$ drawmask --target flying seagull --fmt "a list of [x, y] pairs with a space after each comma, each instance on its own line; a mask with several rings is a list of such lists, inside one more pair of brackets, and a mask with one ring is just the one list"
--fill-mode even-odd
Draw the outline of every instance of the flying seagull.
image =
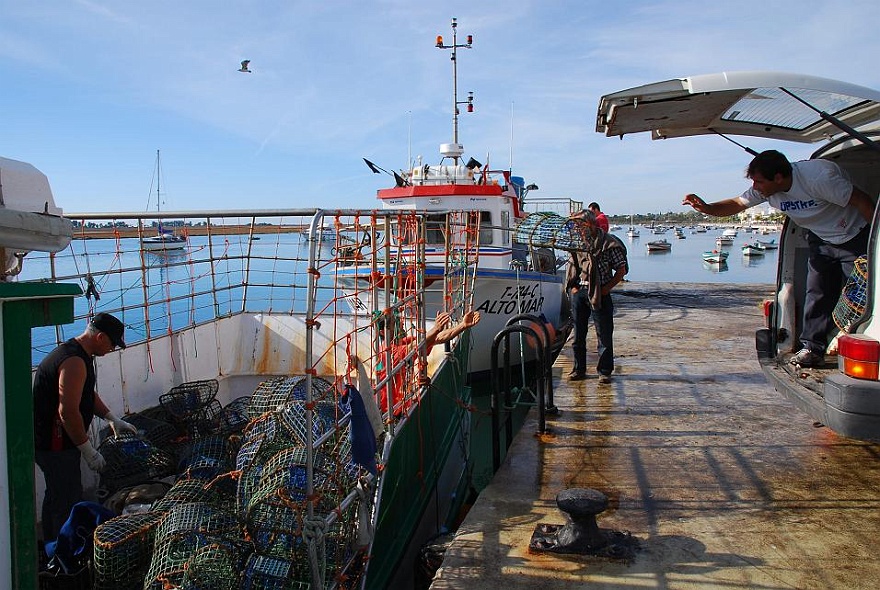
[[252, 73], [252, 71], [248, 69], [248, 66], [250, 62], [250, 60], [243, 60], [241, 63], [241, 67], [238, 71], [246, 73]]

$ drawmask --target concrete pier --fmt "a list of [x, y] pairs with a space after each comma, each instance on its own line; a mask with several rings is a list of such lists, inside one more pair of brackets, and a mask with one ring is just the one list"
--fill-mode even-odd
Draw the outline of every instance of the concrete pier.
[[[504, 464], [470, 511], [455, 537], [434, 580], [431, 589], [565, 589], [572, 588], [635, 589], [736, 588], [789, 589], [876, 588], [880, 573], [876, 539], [880, 532], [880, 446], [839, 437], [795, 409], [767, 384], [755, 358], [754, 331], [764, 324], [759, 302], [771, 296], [771, 285], [719, 285], [627, 283], [615, 290], [615, 338], [616, 368], [611, 385], [598, 385], [596, 378], [571, 383], [565, 378], [572, 366], [569, 344], [554, 366], [555, 403], [563, 412], [549, 421], [550, 434], [538, 437], [535, 409], [517, 437]], [[531, 536], [540, 523], [565, 524], [554, 500], [561, 489], [591, 487], [609, 496], [609, 508], [597, 517], [599, 528], [627, 531], [640, 540], [641, 549], [630, 563], [583, 555], [528, 552]]]

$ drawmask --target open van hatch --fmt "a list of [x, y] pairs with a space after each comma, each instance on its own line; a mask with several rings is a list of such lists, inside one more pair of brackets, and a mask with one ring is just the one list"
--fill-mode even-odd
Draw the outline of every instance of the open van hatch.
[[676, 79], [645, 85], [603, 96], [600, 101], [597, 118], [597, 131], [608, 136], [622, 136], [629, 133], [650, 132], [653, 140], [706, 134], [741, 135], [811, 143], [830, 140], [843, 133], [838, 123], [853, 128], [876, 122], [880, 117], [880, 92], [867, 88], [823, 78], [775, 72], [728, 72]]
[[[599, 102], [596, 130], [612, 138], [632, 133], [650, 132], [653, 140], [715, 133], [756, 155], [754, 151], [727, 137], [735, 135], [822, 144], [812, 156], [831, 159], [847, 171], [855, 184], [877, 201], [880, 190], [880, 143], [874, 141], [880, 128], [880, 91], [819, 77], [776, 72], [747, 71], [721, 73], [674, 79], [636, 87], [603, 96]], [[756, 332], [757, 357], [769, 382], [800, 409], [840, 434], [865, 440], [880, 440], [880, 378], [855, 378], [837, 367], [849, 366], [851, 359], [842, 355], [818, 368], [803, 371], [787, 362], [798, 345], [800, 309], [804, 299], [807, 251], [806, 232], [787, 219], [781, 236], [775, 301], [769, 307], [768, 326]], [[845, 336], [849, 347], [868, 345], [867, 349], [880, 351], [880, 322], [874, 321], [876, 277], [880, 275], [880, 265], [877, 213], [875, 209], [868, 255], [866, 302], [861, 317], [849, 326], [854, 337]], [[880, 358], [857, 359], [877, 364]], [[862, 347], [856, 356], [865, 356]]]

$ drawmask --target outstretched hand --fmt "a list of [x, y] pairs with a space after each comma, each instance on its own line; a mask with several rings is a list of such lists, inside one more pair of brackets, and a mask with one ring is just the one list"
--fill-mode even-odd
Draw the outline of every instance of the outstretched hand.
[[450, 326], [452, 322], [452, 318], [450, 312], [438, 311], [435, 321], [435, 328], [439, 330], [445, 329]]
[[463, 317], [462, 322], [463, 326], [468, 328], [473, 326], [477, 324], [480, 320], [480, 313], [477, 311], [470, 311]]
[[695, 194], [687, 194], [684, 198], [682, 202], [683, 205], [689, 205], [694, 209], [699, 212], [705, 212], [706, 206], [706, 202], [700, 197]]

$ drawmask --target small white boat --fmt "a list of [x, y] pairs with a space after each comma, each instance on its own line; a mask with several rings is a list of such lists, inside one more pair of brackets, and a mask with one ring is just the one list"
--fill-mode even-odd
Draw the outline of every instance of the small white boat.
[[721, 235], [723, 237], [730, 237], [731, 239], [735, 238], [738, 234], [737, 230], [733, 228], [728, 228], [724, 230], [723, 231]]
[[152, 252], [167, 251], [176, 251], [183, 250], [186, 246], [186, 238], [173, 234], [173, 232], [165, 229], [159, 224], [158, 234], [154, 236], [143, 238], [141, 242], [143, 250]]
[[776, 242], [775, 238], [770, 240], [757, 240], [756, 243], [762, 246], [766, 250], [773, 250], [778, 248], [778, 244]]
[[764, 248], [758, 244], [752, 243], [754, 244], [747, 244], [742, 247], [743, 256], [748, 256], [752, 257], [764, 255]]
[[702, 255], [703, 261], [712, 264], [720, 264], [725, 262], [729, 256], [729, 252], [724, 251], [720, 250], [713, 250], [711, 251], [704, 251]]
[[627, 236], [630, 238], [638, 238], [640, 234], [638, 230], [633, 227], [630, 227], [627, 232]]
[[672, 245], [665, 239], [660, 240], [652, 241], [646, 244], [647, 250], [649, 253], [654, 252], [671, 251]]

